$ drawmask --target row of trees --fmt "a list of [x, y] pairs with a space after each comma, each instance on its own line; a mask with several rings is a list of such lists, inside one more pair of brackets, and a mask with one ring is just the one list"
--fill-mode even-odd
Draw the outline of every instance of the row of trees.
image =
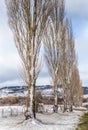
[[[68, 18], [65, 17], [65, 4], [64, 0], [49, 0], [51, 1], [43, 0], [6, 0], [7, 12], [8, 14], [9, 24], [14, 35], [15, 43], [16, 46], [20, 56], [22, 60], [23, 69], [25, 73], [24, 74], [24, 79], [28, 87], [27, 105], [26, 120], [29, 114], [29, 106], [31, 111], [31, 113], [30, 114], [32, 118], [36, 118], [35, 111], [35, 91], [36, 81], [41, 67], [40, 54], [41, 42], [43, 42], [45, 50], [45, 57], [47, 65], [50, 75], [51, 76], [54, 90], [55, 107], [57, 108], [57, 93], [58, 85], [61, 84], [63, 89], [64, 108], [64, 112], [67, 108], [67, 106], [69, 103], [71, 110], [75, 99], [76, 100], [78, 100], [81, 98], [81, 86], [80, 79], [76, 63], [76, 57], [74, 44], [74, 40], [72, 32], [71, 22], [69, 22]], [[78, 88], [80, 91], [76, 91]]]
[[[68, 110], [67, 109], [68, 104], [72, 112], [73, 100], [77, 101], [77, 99], [80, 103], [82, 97], [82, 93], [81, 84], [77, 67], [77, 61], [74, 42], [74, 37], [73, 37], [71, 21], [67, 20], [69, 19], [65, 17], [65, 5], [64, 0], [55, 0], [55, 4], [54, 9], [52, 12], [50, 19], [49, 18], [46, 25], [46, 29], [44, 37], [45, 56], [46, 61], [50, 76], [51, 76], [52, 80], [53, 87], [54, 89], [54, 93], [55, 107], [57, 107], [57, 95], [58, 85], [62, 84], [61, 85], [63, 89], [64, 108], [64, 111]], [[78, 89], [79, 91], [76, 90]]]

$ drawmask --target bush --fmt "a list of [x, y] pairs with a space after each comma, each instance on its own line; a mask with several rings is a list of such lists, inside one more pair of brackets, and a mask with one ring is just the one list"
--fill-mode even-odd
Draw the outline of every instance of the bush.
[[37, 92], [35, 98], [36, 99], [35, 102], [36, 108], [36, 112], [38, 112], [38, 108], [40, 103], [42, 103], [42, 98], [43, 100], [41, 93], [42, 92]]
[[81, 119], [77, 129], [75, 130], [88, 130], [88, 113], [85, 113], [83, 117]]
[[17, 104], [19, 102], [19, 98], [17, 97], [4, 97], [0, 102], [1, 105], [8, 105]]

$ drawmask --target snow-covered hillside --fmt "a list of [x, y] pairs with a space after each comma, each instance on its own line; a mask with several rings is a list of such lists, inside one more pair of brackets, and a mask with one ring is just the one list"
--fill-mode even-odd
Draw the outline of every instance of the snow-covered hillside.
[[[10, 96], [14, 96], [18, 97], [19, 96], [26, 97], [27, 95], [27, 87], [25, 86], [7, 86], [9, 87], [4, 87], [0, 88], [0, 98], [2, 98]], [[43, 96], [45, 96], [50, 97], [54, 95], [54, 91], [53, 93], [52, 87], [51, 89], [50, 86], [42, 86], [40, 87], [41, 86], [37, 87], [37, 91], [40, 91]], [[60, 95], [63, 91], [61, 88], [58, 88], [58, 94]]]
[[26, 97], [27, 95], [27, 88], [23, 86], [10, 86], [6, 87], [0, 88], [0, 98], [8, 97], [9, 96], [13, 96], [20, 97], [18, 96]]
[[[24, 97], [27, 96], [27, 86], [8, 86], [6, 87], [1, 87], [0, 90], [0, 98], [11, 96], [20, 96]], [[45, 96], [49, 97], [50, 95], [50, 97], [54, 95], [54, 93], [52, 87], [53, 86], [48, 85], [44, 85], [46, 86], [42, 85], [40, 86], [36, 86], [36, 90], [41, 92], [42, 95]], [[61, 96], [62, 92], [63, 94], [63, 89], [62, 88], [58, 88], [58, 92], [57, 90], [59, 96]], [[83, 98], [87, 99], [85, 98], [88, 98], [88, 94], [84, 94], [83, 97]], [[88, 89], [84, 89], [85, 91]]]

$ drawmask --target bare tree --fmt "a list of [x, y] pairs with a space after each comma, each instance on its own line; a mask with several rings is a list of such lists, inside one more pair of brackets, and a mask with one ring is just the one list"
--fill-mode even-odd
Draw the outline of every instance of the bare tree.
[[[75, 92], [71, 91], [73, 88], [71, 84], [72, 81], [71, 81], [73, 73], [74, 66], [76, 65], [76, 61], [75, 44], [72, 29], [71, 21], [67, 18], [66, 19], [64, 15], [65, 13], [65, 5], [64, 0], [54, 0], [54, 7], [52, 10], [49, 21], [47, 23], [45, 34], [44, 44], [45, 46], [45, 56], [47, 65], [50, 75], [52, 79], [52, 81], [54, 88], [54, 98], [55, 102], [54, 105], [57, 106], [57, 95], [58, 85], [61, 84], [63, 89], [63, 93], [64, 107], [64, 112], [66, 111], [68, 106], [69, 106], [69, 96], [74, 95], [74, 93]], [[77, 95], [79, 95], [78, 92]], [[76, 90], [76, 88], [74, 89], [75, 90]]]
[[[28, 87], [27, 105], [27, 113], [30, 105], [31, 113], [32, 117], [35, 118], [35, 88], [36, 80], [38, 76], [40, 70], [39, 55], [41, 45], [41, 41], [44, 28], [50, 11], [52, 7], [51, 5], [50, 7], [50, 1], [44, 0], [6, 0], [7, 11], [8, 13], [9, 24], [14, 35], [15, 43], [16, 46], [20, 56], [22, 60], [22, 62], [25, 72], [25, 79], [24, 79]], [[27, 115], [28, 117], [28, 114]]]
[[67, 21], [69, 20], [67, 18], [62, 28], [61, 39], [62, 43], [61, 41], [61, 49], [60, 47], [61, 53], [61, 60], [60, 65], [61, 69], [60, 74], [61, 83], [63, 88], [64, 94], [63, 92], [64, 106], [64, 111], [66, 111], [69, 99], [69, 91], [71, 86], [70, 85], [70, 81], [72, 73], [73, 67], [76, 61], [76, 56], [75, 51], [74, 40], [72, 32], [71, 22]]
[[80, 78], [78, 69], [76, 65], [75, 64], [72, 72], [72, 74], [70, 84], [71, 85], [69, 99], [70, 111], [74, 110], [73, 109], [73, 105], [77, 106], [81, 106], [82, 105], [82, 101], [83, 93], [82, 84]]
[[57, 98], [58, 85], [60, 82], [59, 78], [60, 66], [60, 51], [61, 37], [60, 37], [61, 35], [60, 34], [62, 30], [61, 29], [63, 25], [64, 17], [64, 0], [53, 0], [54, 7], [51, 12], [50, 18], [47, 22], [46, 27], [44, 39], [45, 57], [46, 61], [50, 76], [51, 76], [52, 80], [53, 87], [54, 91], [54, 111], [57, 112], [58, 108], [57, 100], [58, 96]]
[[49, 72], [52, 79], [53, 84], [54, 88], [54, 96], [55, 104], [53, 105], [57, 106], [57, 95], [58, 85], [61, 84], [62, 84], [63, 89], [64, 93], [63, 95], [64, 103], [64, 112], [67, 108], [67, 106], [69, 98], [70, 80], [73, 66], [75, 63], [75, 53], [74, 40], [72, 30], [71, 23], [66, 17], [65, 19], [64, 13], [65, 15], [64, 9], [65, 11], [65, 5], [64, 0], [54, 0], [54, 7], [51, 13], [51, 16], [48, 23], [47, 24], [45, 35], [45, 56]]

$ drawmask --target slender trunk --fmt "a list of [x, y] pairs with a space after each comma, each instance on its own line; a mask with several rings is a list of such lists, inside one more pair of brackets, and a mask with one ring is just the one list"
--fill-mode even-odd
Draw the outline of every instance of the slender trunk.
[[58, 111], [58, 102], [57, 98], [58, 100], [57, 91], [57, 85], [54, 89], [54, 105], [53, 110], [56, 114]]
[[64, 100], [64, 108], [63, 112], [66, 112], [67, 109], [66, 100]]
[[[69, 111], [72, 112], [73, 110], [73, 97], [70, 98], [69, 107]], [[72, 94], [72, 93], [71, 92], [71, 94]]]
[[31, 88], [30, 99], [30, 110], [31, 118], [34, 118], [33, 109], [33, 93], [34, 89], [32, 84]]
[[63, 112], [65, 112], [67, 109], [67, 90], [65, 88], [64, 93], [64, 108]]
[[35, 89], [36, 86], [34, 81], [33, 88], [33, 115], [36, 120], [36, 108], [35, 99], [35, 95], [36, 89], [35, 91], [36, 87]]
[[72, 112], [73, 110], [73, 105], [70, 105], [69, 111]]
[[37, 12], [36, 13], [37, 9], [37, 1], [38, 0], [34, 1], [34, 10], [33, 23], [34, 30], [33, 31], [33, 94], [32, 105], [33, 105], [32, 109], [34, 120], [36, 117], [36, 115], [35, 110], [36, 112], [35, 107], [35, 86], [36, 82], [35, 75], [36, 71], [35, 68], [36, 70], [35, 63], [35, 59], [36, 61], [35, 56], [35, 45], [36, 41], [35, 43], [36, 31], [36, 24]]
[[54, 95], [54, 105], [57, 105], [57, 90], [55, 90]]
[[30, 105], [30, 90], [28, 86], [28, 94], [26, 102], [27, 112]]
[[28, 95], [26, 101], [26, 111], [24, 113], [25, 119], [28, 120], [30, 116], [28, 113], [29, 113], [28, 110], [29, 112], [30, 100], [30, 90], [28, 88]]

